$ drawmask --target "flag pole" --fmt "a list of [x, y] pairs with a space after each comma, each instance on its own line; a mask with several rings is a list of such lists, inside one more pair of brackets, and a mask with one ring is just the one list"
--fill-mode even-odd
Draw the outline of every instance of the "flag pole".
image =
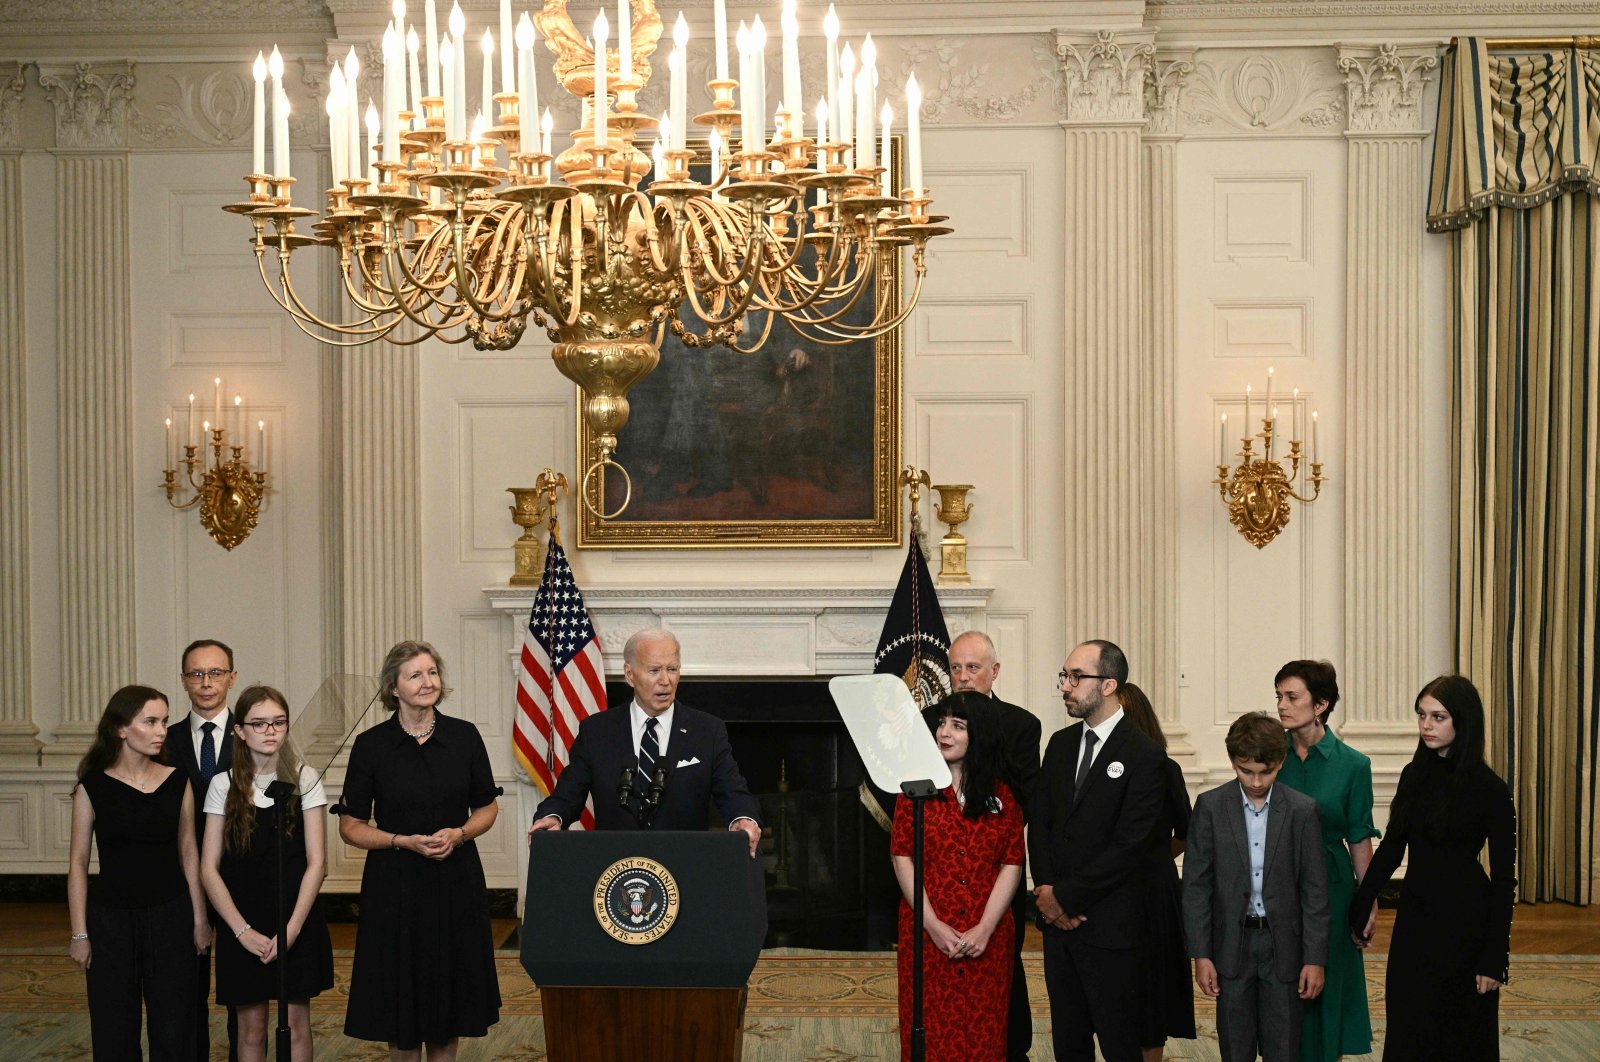
[[[557, 499], [560, 492], [567, 491], [569, 484], [566, 475], [545, 467], [535, 481], [535, 490], [543, 494], [548, 515], [549, 543], [560, 546]], [[555, 777], [557, 768], [554, 713], [550, 722], [550, 738], [546, 743], [546, 770], [550, 779]], [[554, 630], [556, 602], [554, 594], [546, 593], [546, 631]], [[555, 561], [552, 550], [547, 545], [546, 558], [547, 567]], [[548, 573], [541, 585], [548, 585]]]

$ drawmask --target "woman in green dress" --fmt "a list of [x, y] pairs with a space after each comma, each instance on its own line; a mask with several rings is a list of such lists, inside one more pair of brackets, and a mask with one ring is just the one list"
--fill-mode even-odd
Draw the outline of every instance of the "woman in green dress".
[[[1326, 661], [1296, 660], [1283, 665], [1274, 679], [1280, 724], [1285, 728], [1289, 752], [1278, 780], [1316, 800], [1320, 809], [1331, 913], [1346, 910], [1373, 855], [1372, 839], [1380, 835], [1372, 823], [1373, 792], [1370, 759], [1341, 741], [1326, 725], [1339, 697], [1335, 668]], [[1330, 926], [1325, 988], [1320, 998], [1307, 1003], [1302, 1026], [1300, 1062], [1332, 1062], [1340, 1056], [1370, 1053], [1372, 1038], [1362, 954], [1343, 927]]]

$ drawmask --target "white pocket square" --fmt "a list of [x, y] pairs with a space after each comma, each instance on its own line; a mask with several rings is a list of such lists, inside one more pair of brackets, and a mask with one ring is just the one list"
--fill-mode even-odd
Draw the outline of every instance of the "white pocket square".
[[696, 756], [688, 759], [679, 760], [675, 766], [678, 768], [683, 768], [699, 764], [700, 760]]

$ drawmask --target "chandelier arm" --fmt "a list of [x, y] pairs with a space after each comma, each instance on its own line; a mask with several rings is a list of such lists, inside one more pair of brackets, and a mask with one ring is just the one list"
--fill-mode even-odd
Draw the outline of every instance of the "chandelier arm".
[[764, 323], [760, 338], [747, 348], [741, 347], [733, 340], [729, 340], [727, 346], [737, 353], [749, 355], [755, 352], [763, 346], [769, 337], [775, 315], [769, 311], [764, 314]]
[[258, 266], [263, 284], [270, 296], [291, 318], [306, 335], [330, 345], [359, 345], [373, 340], [363, 339], [353, 343], [335, 343], [306, 328], [308, 323], [336, 334], [381, 337], [384, 330], [382, 326], [365, 327], [347, 326], [324, 320], [304, 307], [289, 281], [287, 255], [281, 256], [280, 277], [283, 289], [282, 296], [266, 275], [264, 256], [258, 252]]

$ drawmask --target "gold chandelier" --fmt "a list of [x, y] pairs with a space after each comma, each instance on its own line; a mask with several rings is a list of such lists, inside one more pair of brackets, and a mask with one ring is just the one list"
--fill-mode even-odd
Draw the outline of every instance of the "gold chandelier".
[[[877, 112], [875, 55], [869, 34], [857, 53], [838, 49], [838, 20], [830, 6], [826, 21], [828, 78], [807, 136], [794, 0], [784, 0], [782, 90], [770, 139], [765, 128], [765, 29], [739, 24], [740, 80], [728, 76], [725, 0], [716, 0], [716, 77], [708, 83], [713, 109], [690, 118], [686, 111], [687, 30], [680, 13], [670, 63], [670, 109], [660, 120], [637, 110], [663, 24], [651, 0], [619, 0], [619, 46], [612, 51], [603, 10], [588, 41], [568, 17], [566, 0], [547, 0], [535, 19], [561, 86], [584, 102], [571, 147], [552, 156], [549, 111], [538, 122], [533, 26], [524, 12], [510, 53], [510, 2], [501, 0], [501, 92], [491, 95], [492, 33], [484, 33], [480, 120], [466, 123], [465, 23], [457, 6], [450, 14], [450, 32], [435, 50], [433, 0], [427, 2], [428, 90], [422, 93], [415, 25], [406, 31], [402, 1], [385, 36], [382, 111], [371, 101], [366, 116], [370, 170], [359, 147], [353, 54], [335, 70], [328, 108], [335, 181], [321, 213], [292, 205], [281, 58], [256, 59], [256, 139], [249, 200], [225, 208], [251, 220], [259, 272], [272, 296], [306, 333], [333, 345], [471, 341], [478, 349], [510, 349], [531, 323], [547, 329], [557, 368], [583, 390], [583, 413], [596, 443], [581, 484], [584, 503], [604, 519], [621, 514], [631, 496], [631, 479], [614, 457], [631, 387], [655, 368], [667, 329], [692, 348], [721, 343], [745, 353], [762, 346], [777, 315], [811, 343], [840, 345], [885, 334], [903, 322], [920, 295], [928, 239], [949, 232], [922, 183], [917, 85], [907, 81], [909, 186], [893, 195], [889, 181], [890, 105]], [[308, 308], [290, 279], [293, 253], [313, 244], [336, 254], [348, 319], [328, 321]], [[916, 280], [902, 305], [897, 303], [888, 267], [908, 247]], [[272, 75], [274, 172], [264, 172], [264, 84]], [[615, 468], [627, 487], [616, 511], [600, 512], [605, 468]], [[685, 135], [690, 122], [709, 131], [710, 169], [701, 169]], [[653, 130], [655, 159], [642, 151], [638, 135]], [[315, 218], [309, 234], [295, 231], [304, 218]]]

